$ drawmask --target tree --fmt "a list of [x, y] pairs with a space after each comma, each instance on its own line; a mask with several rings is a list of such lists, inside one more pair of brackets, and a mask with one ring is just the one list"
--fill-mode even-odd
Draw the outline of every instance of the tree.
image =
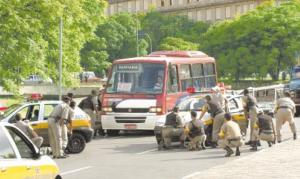
[[[84, 48], [81, 51], [81, 62], [82, 66], [89, 70], [97, 71], [99, 73], [115, 60], [123, 58], [134, 57], [137, 55], [136, 48], [136, 27], [139, 26], [139, 21], [137, 21], [136, 16], [132, 14], [126, 13], [121, 13], [112, 16], [106, 19], [106, 21], [98, 26], [95, 32], [95, 38], [86, 43]], [[148, 45], [145, 40], [141, 39], [139, 42], [139, 49], [140, 55], [147, 55], [147, 49]]]
[[75, 1], [69, 0], [61, 1], [57, 0], [49, 1], [23, 0], [19, 1], [11, 0], [2, 0], [0, 3], [0, 41], [0, 83], [9, 91], [17, 92], [17, 88], [20, 83], [20, 79], [28, 77], [29, 74], [39, 74], [43, 76], [49, 76], [57, 82], [58, 76], [58, 70], [59, 50], [58, 46], [59, 26], [60, 17], [62, 17], [64, 23], [63, 56], [63, 77], [65, 85], [74, 85], [73, 72], [80, 71], [79, 56], [79, 52], [85, 41], [89, 39], [93, 36], [93, 32], [98, 24], [102, 22], [104, 9], [106, 2], [103, 0], [79, 0]]
[[260, 77], [265, 77], [269, 72], [274, 80], [277, 80], [280, 71], [285, 69], [295, 63], [294, 56], [295, 52], [300, 46], [300, 34], [298, 29], [300, 28], [300, 2], [296, 0], [280, 4], [280, 6], [276, 6], [272, 1], [264, 4], [255, 10], [250, 11], [246, 14], [231, 20], [218, 23], [210, 28], [203, 38], [201, 49], [217, 59], [220, 74], [226, 76], [239, 80], [242, 77], [248, 76], [255, 74]]
[[168, 37], [162, 41], [162, 42], [159, 47], [159, 50], [176, 50], [174, 51], [183, 50], [197, 50], [198, 48], [198, 44], [197, 44], [190, 42], [184, 40], [180, 38]]
[[156, 11], [150, 11], [141, 18], [142, 30], [146, 33], [148, 33], [152, 40], [153, 50], [158, 50], [159, 46], [162, 42], [162, 40], [168, 37], [172, 37], [181, 38], [184, 40], [196, 43], [201, 43], [201, 37], [204, 32], [206, 32], [209, 27], [209, 24], [202, 22], [196, 22], [189, 19], [185, 16], [170, 14], [162, 14]]

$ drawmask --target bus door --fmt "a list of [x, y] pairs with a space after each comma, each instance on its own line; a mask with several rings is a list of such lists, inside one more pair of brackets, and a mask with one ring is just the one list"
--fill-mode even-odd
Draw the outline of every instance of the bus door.
[[180, 96], [182, 94], [179, 94], [180, 92], [178, 80], [178, 69], [176, 65], [174, 64], [169, 64], [168, 67], [167, 85], [166, 103], [166, 107], [167, 111], [173, 110], [172, 109], [175, 105], [177, 100]]

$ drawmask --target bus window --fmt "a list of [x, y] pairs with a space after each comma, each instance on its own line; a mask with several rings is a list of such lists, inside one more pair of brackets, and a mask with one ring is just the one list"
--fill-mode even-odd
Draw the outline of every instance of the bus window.
[[201, 89], [205, 87], [205, 82], [203, 72], [203, 65], [201, 64], [193, 64], [192, 67], [193, 84], [193, 87], [195, 87], [196, 91], [201, 91]]
[[212, 63], [207, 63], [209, 64], [205, 64], [203, 65], [205, 80], [205, 86], [206, 88], [210, 88], [216, 85], [216, 78], [214, 64]]
[[179, 76], [180, 74], [181, 84], [181, 89], [182, 91], [186, 91], [187, 88], [192, 86], [192, 80], [190, 70], [190, 65], [188, 64], [183, 64], [185, 65], [180, 65]]
[[168, 93], [171, 93], [178, 92], [178, 86], [177, 71], [176, 65], [171, 65], [170, 63], [168, 71]]

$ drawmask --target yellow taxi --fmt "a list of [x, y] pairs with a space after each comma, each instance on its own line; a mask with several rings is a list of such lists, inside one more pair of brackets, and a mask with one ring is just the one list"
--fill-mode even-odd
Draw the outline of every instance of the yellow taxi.
[[49, 157], [45, 155], [40, 155], [39, 149], [37, 148], [25, 134], [18, 129], [12, 125], [7, 123], [0, 123], [0, 179], [37, 179], [41, 178], [46, 179], [61, 179], [61, 176], [59, 174], [59, 169], [55, 162]]
[[[208, 94], [199, 93], [201, 94], [196, 93], [191, 95], [185, 96], [181, 98], [179, 98], [176, 104], [179, 110], [179, 115], [181, 118], [183, 126], [184, 125], [188, 124], [192, 119], [191, 118], [190, 111], [193, 110], [197, 112], [197, 118], [199, 118], [200, 114], [205, 103], [204, 97]], [[242, 134], [245, 136], [247, 131], [248, 121], [245, 117], [244, 112], [242, 101], [242, 96], [238, 95], [234, 96], [230, 95], [229, 96], [225, 96], [228, 102], [228, 109], [232, 116], [233, 120], [234, 121], [238, 123], [241, 129]], [[209, 113], [207, 113], [203, 116], [202, 120], [205, 126], [205, 132], [207, 136], [206, 142], [209, 146], [212, 135], [212, 126], [213, 122], [211, 117]], [[154, 132], [156, 137], [157, 143], [160, 145], [162, 139], [161, 134], [161, 129], [164, 125], [165, 123], [165, 119], [163, 120], [157, 120], [155, 126]], [[178, 135], [178, 139], [174, 139], [174, 141], [180, 140]]]
[[[50, 146], [48, 138], [48, 123], [47, 121], [49, 117], [55, 106], [63, 102], [60, 101], [38, 101], [36, 102], [27, 102], [11, 106], [8, 110], [3, 113], [0, 117], [1, 122], [15, 123], [15, 117], [17, 113], [21, 114], [22, 118], [28, 121], [38, 135], [43, 137], [44, 141], [43, 146]], [[93, 129], [91, 128], [91, 124], [90, 117], [86, 113], [76, 106], [75, 110], [74, 119], [72, 120], [72, 124], [73, 134], [69, 137], [69, 141], [67, 149], [70, 153], [78, 153], [82, 152], [85, 148], [86, 144], [92, 140], [93, 133]]]

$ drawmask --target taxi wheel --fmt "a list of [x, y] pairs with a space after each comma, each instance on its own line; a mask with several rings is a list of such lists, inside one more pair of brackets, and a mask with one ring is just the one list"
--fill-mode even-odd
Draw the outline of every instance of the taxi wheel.
[[71, 153], [79, 153], [83, 151], [86, 145], [86, 143], [85, 139], [83, 135], [79, 133], [74, 133], [69, 140], [69, 142], [67, 150]]
[[59, 175], [54, 178], [56, 179], [61, 179], [63, 178]]

